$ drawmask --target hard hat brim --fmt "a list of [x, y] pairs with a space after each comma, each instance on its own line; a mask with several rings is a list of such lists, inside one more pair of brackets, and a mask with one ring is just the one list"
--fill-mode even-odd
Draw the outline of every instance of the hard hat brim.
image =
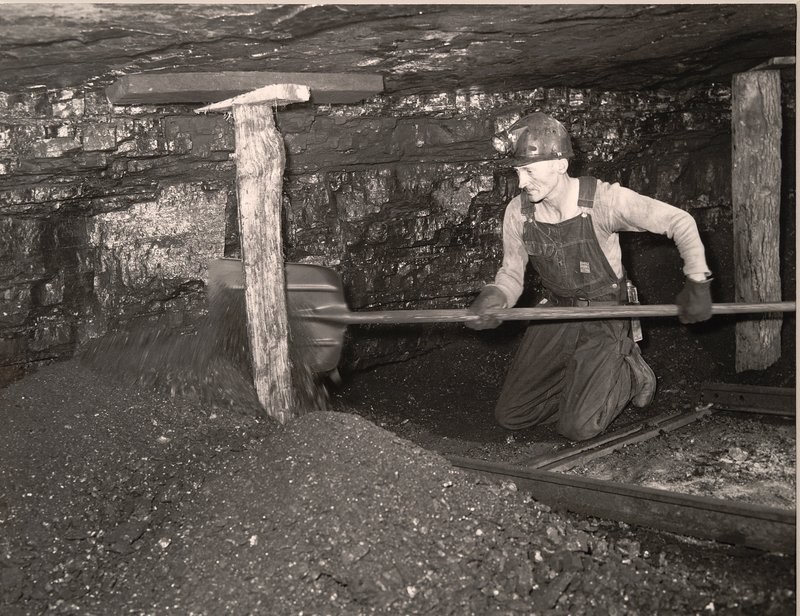
[[553, 160], [564, 159], [568, 159], [572, 158], [572, 153], [567, 154], [556, 154], [531, 157], [514, 157], [510, 159], [512, 166], [517, 167], [525, 166], [532, 163]]

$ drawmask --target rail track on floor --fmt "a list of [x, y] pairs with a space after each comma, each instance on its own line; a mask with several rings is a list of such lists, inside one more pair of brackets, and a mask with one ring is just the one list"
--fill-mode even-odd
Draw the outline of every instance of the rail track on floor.
[[778, 415], [795, 418], [795, 389], [735, 385], [712, 383], [702, 387], [703, 404], [691, 413], [668, 413], [549, 454], [535, 457], [520, 465], [511, 465], [464, 457], [447, 456], [454, 466], [498, 480], [514, 482], [520, 490], [528, 492], [537, 500], [554, 508], [673, 533], [772, 552], [791, 554], [796, 553], [796, 510], [765, 506], [693, 495], [634, 485], [571, 475], [559, 472], [604, 455], [630, 444], [644, 441], [688, 424], [717, 411]]

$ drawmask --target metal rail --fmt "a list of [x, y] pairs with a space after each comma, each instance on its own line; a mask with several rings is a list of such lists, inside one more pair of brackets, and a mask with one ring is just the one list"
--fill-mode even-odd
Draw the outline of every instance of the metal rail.
[[564, 509], [577, 513], [622, 521], [639, 526], [731, 544], [741, 545], [771, 552], [795, 553], [796, 511], [676, 493], [662, 490], [574, 476], [475, 459], [452, 456], [448, 458], [454, 466], [499, 480], [512, 480], [520, 489], [530, 492], [535, 499], [552, 507]]
[[703, 400], [719, 410], [734, 411], [775, 415], [790, 417], [796, 417], [796, 393], [794, 388], [787, 388], [715, 383], [703, 384], [702, 391]]
[[670, 412], [636, 423], [582, 442], [572, 447], [563, 448], [554, 452], [532, 457], [524, 462], [524, 467], [546, 470], [567, 470], [594, 459], [608, 455], [614, 451], [631, 444], [642, 442], [687, 425], [712, 413], [711, 408], [703, 408], [690, 413]]
[[719, 410], [783, 416], [794, 419], [796, 413], [795, 402], [795, 389], [718, 383], [707, 383], [702, 386], [702, 398], [706, 405], [689, 413], [671, 412], [630, 424], [569, 447], [531, 457], [523, 462], [524, 467], [545, 470], [567, 470], [597, 458], [605, 456], [627, 445], [645, 441], [670, 431], [680, 428]]

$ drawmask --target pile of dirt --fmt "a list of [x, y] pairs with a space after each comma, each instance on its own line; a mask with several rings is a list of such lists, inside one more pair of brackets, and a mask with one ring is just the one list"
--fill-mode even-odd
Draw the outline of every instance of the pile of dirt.
[[509, 484], [494, 483], [453, 468], [445, 459], [383, 429], [359, 415], [360, 410], [309, 413], [282, 426], [255, 416], [154, 394], [118, 381], [103, 379], [74, 361], [48, 366], [0, 392], [1, 419], [7, 427], [0, 439], [0, 516], [3, 524], [0, 609], [4, 614], [187, 613], [343, 614], [720, 613], [791, 614], [795, 610], [793, 559], [736, 549], [633, 530], [623, 525], [554, 512]]

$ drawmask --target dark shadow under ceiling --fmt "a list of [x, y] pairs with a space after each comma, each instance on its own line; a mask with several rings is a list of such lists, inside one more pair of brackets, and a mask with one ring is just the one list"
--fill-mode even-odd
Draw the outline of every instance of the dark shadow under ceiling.
[[12, 92], [38, 85], [53, 88], [109, 84], [121, 75], [142, 72], [239, 71], [366, 73], [383, 74], [386, 94], [424, 94], [456, 89], [524, 90], [539, 87], [563, 86], [614, 90], [682, 87], [713, 82], [728, 84], [733, 73], [751, 68], [775, 57], [795, 56], [796, 12], [795, 4], [557, 5], [521, 4], [498, 5], [408, 4], [234, 5], [214, 4], [7, 4], [0, 7], [0, 91]]

